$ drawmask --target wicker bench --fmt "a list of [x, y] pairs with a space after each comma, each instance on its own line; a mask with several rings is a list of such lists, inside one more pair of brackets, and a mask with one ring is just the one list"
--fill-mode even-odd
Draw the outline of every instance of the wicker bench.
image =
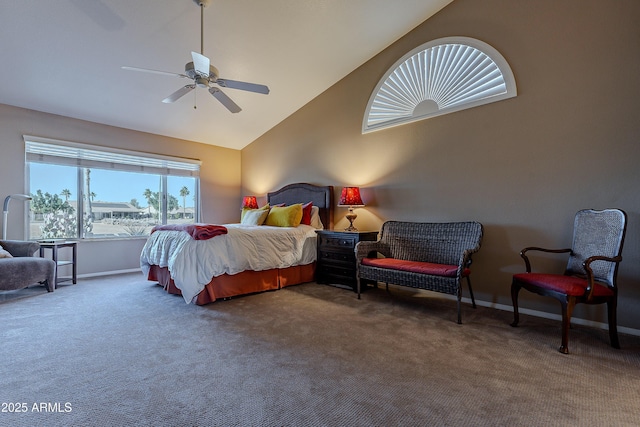
[[378, 242], [359, 242], [355, 248], [357, 263], [357, 292], [360, 299], [362, 281], [384, 282], [387, 286], [391, 283], [397, 285], [457, 295], [458, 323], [461, 323], [461, 279], [466, 277], [473, 307], [476, 307], [469, 277], [472, 254], [479, 250], [483, 234], [483, 226], [477, 222], [424, 223], [412, 222], [388, 221], [383, 224]]

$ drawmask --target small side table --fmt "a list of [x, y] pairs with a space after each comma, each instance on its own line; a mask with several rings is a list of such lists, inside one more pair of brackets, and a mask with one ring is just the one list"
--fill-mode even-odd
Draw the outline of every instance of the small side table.
[[[56, 287], [61, 282], [71, 280], [73, 284], [77, 284], [77, 242], [66, 241], [54, 242], [39, 242], [40, 246], [40, 256], [45, 258], [45, 250], [50, 248], [52, 255], [52, 259], [57, 265], [55, 279]], [[58, 260], [58, 248], [72, 248], [71, 260]], [[62, 278], [58, 275], [60, 266], [70, 265], [72, 268], [72, 273], [71, 277], [66, 277]]]

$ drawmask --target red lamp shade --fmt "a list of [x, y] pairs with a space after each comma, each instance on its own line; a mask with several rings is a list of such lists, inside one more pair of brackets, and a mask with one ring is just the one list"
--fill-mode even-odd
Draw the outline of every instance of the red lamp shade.
[[359, 187], [344, 187], [342, 190], [340, 199], [339, 206], [364, 206], [363, 202], [360, 195], [360, 191]]
[[243, 198], [242, 207], [244, 208], [253, 209], [257, 209], [258, 205], [256, 196], [246, 196]]

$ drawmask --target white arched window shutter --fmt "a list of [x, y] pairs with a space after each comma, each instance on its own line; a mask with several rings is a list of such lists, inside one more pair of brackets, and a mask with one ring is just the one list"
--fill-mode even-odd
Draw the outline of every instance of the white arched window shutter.
[[364, 133], [391, 127], [461, 110], [517, 96], [515, 80], [510, 67], [502, 55], [491, 46], [479, 40], [466, 37], [448, 37], [431, 41], [420, 46], [405, 55], [388, 70], [378, 84], [370, 97], [363, 120], [362, 132]]

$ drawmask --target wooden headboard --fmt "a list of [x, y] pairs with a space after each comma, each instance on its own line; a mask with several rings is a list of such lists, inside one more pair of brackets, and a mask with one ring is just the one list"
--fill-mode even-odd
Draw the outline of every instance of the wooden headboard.
[[319, 208], [319, 215], [325, 229], [333, 229], [334, 208], [333, 201], [333, 186], [321, 186], [305, 183], [295, 183], [287, 185], [276, 191], [267, 193], [267, 202], [271, 205], [283, 203], [287, 205], [298, 203], [307, 203], [310, 201]]

